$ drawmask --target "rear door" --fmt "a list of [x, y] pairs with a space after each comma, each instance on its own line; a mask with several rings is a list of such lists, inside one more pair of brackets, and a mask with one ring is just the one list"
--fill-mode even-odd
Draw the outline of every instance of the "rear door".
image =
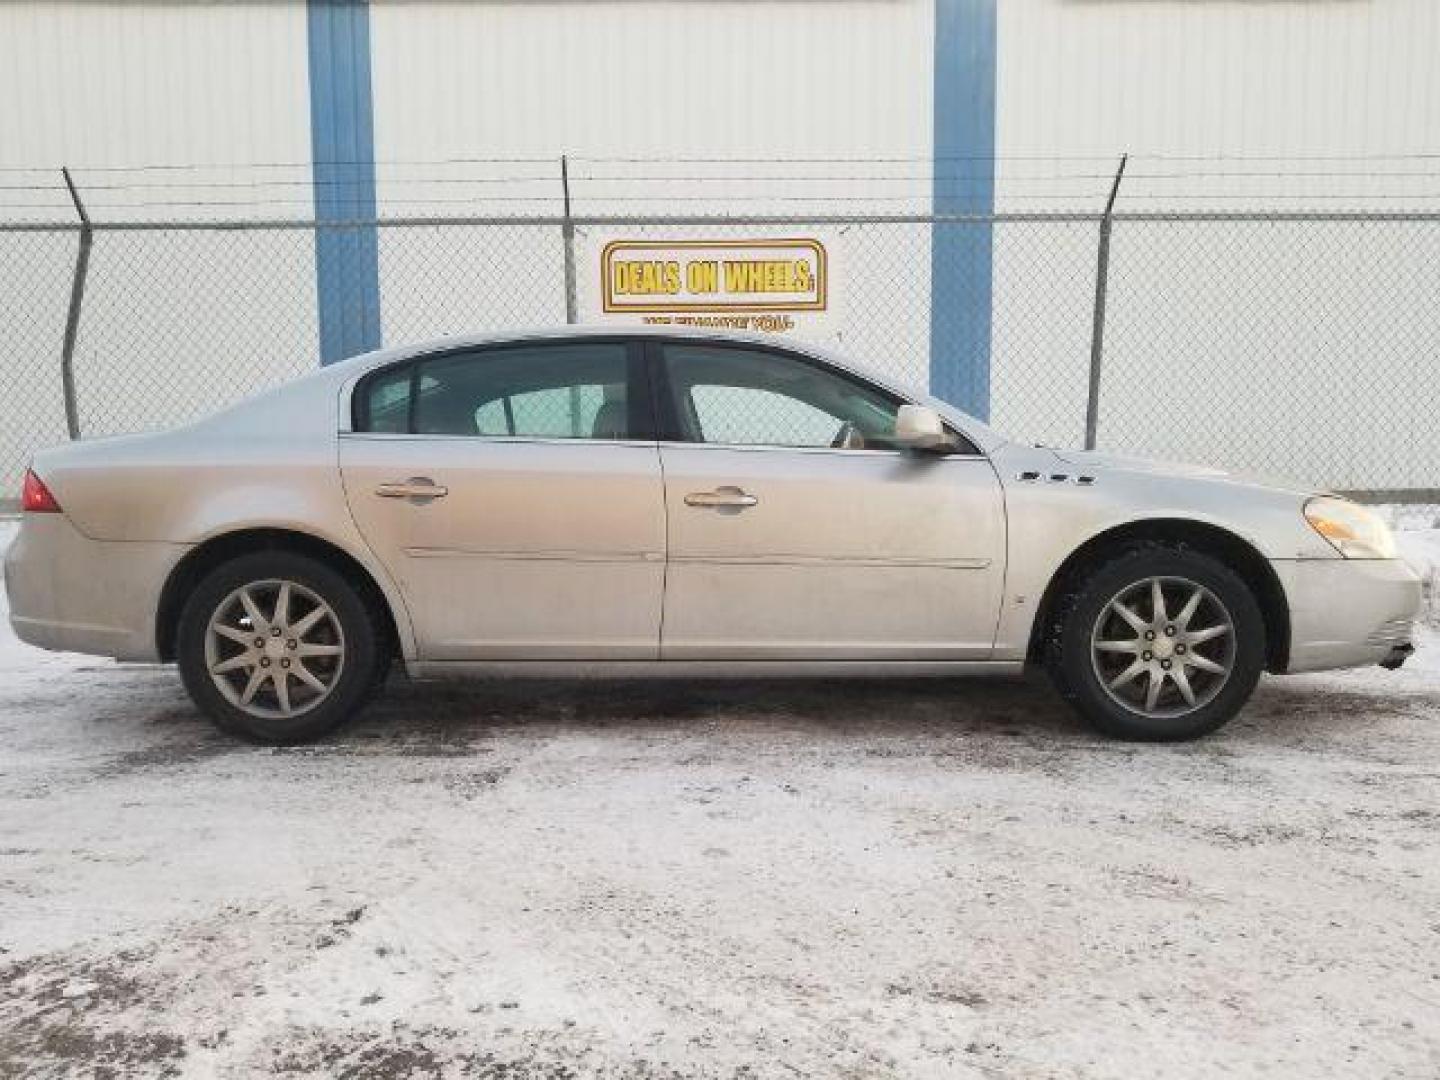
[[950, 660], [987, 658], [991, 654], [1003, 582], [1005, 526], [1000, 486], [989, 461], [972, 449], [946, 457], [898, 451], [892, 439], [900, 399], [809, 358], [758, 347], [674, 341], [654, 348], [664, 439], [661, 444], [670, 539], [661, 656], [672, 659]]
[[422, 660], [527, 659], [654, 659], [657, 655], [664, 572], [665, 528], [663, 493], [642, 353], [626, 340], [569, 339], [488, 346], [416, 358], [367, 376], [355, 389], [355, 429], [340, 441], [341, 468], [348, 500], [363, 535], [403, 590], [416, 630]]

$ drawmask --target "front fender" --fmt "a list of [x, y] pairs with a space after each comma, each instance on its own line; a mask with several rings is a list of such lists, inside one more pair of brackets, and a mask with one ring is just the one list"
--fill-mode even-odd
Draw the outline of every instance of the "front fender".
[[1172, 474], [1159, 469], [1131, 469], [1069, 463], [1048, 450], [1008, 446], [992, 455], [1004, 489], [1009, 541], [1006, 586], [997, 628], [996, 655], [1000, 660], [1024, 656], [1043, 596], [1070, 555], [1102, 535], [1127, 526], [1167, 523], [1207, 526], [1233, 536], [1266, 560], [1337, 560], [1341, 556], [1308, 525], [1303, 516], [1305, 493], [1238, 481], [1222, 473]]

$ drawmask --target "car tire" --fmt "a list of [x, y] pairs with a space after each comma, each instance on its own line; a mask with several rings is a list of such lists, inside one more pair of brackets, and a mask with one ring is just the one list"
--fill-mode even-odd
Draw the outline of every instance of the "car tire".
[[1250, 697], [1264, 668], [1267, 654], [1263, 614], [1245, 581], [1222, 561], [1192, 548], [1151, 544], [1126, 548], [1108, 556], [1073, 584], [1058, 604], [1047, 649], [1047, 668], [1060, 694], [1098, 731], [1121, 739], [1156, 742], [1188, 740], [1213, 732], [1231, 719]]
[[386, 680], [391, 652], [383, 618], [372, 600], [347, 577], [325, 563], [298, 553], [271, 550], [238, 557], [210, 571], [196, 586], [183, 607], [177, 629], [177, 659], [185, 687], [196, 705], [224, 731], [257, 743], [283, 745], [309, 742], [339, 727], [357, 713]]

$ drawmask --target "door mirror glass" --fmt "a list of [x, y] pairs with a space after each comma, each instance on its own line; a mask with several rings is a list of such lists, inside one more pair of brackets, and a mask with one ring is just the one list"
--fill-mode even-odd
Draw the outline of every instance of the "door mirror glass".
[[948, 451], [954, 447], [954, 440], [945, 429], [942, 419], [934, 409], [922, 405], [904, 404], [897, 410], [895, 426], [895, 442], [903, 448], [917, 451], [940, 452]]

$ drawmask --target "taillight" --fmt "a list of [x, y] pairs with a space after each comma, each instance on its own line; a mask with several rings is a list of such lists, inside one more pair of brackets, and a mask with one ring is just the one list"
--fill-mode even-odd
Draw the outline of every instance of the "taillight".
[[61, 508], [49, 490], [33, 471], [27, 470], [23, 483], [22, 496], [22, 508], [24, 512], [43, 513], [60, 513]]

